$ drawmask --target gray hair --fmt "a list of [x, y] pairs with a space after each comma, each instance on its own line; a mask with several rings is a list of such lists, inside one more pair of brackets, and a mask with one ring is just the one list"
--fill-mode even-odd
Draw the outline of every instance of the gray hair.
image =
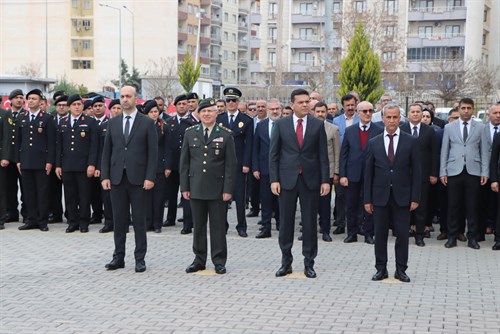
[[372, 103], [371, 103], [368, 101], [363, 101], [359, 102], [356, 108], [356, 110], [358, 113], [361, 108], [360, 106], [363, 104], [369, 104], [373, 110], [373, 108], [374, 108]]

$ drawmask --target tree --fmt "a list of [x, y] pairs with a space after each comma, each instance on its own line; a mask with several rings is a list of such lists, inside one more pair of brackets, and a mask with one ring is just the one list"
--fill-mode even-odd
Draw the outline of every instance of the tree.
[[20, 76], [35, 77], [41, 77], [42, 75], [41, 68], [42, 64], [40, 63], [31, 62], [26, 64], [20, 65], [20, 67], [16, 70], [17, 74], [22, 75]]
[[[141, 91], [141, 83], [140, 74], [136, 67], [132, 68], [132, 74], [129, 73], [128, 65], [126, 63], [122, 58], [121, 63], [121, 82], [122, 86], [127, 85], [135, 87], [138, 93], [142, 92]], [[119, 85], [119, 80], [111, 80], [112, 84], [118, 87]]]
[[469, 71], [470, 83], [472, 89], [473, 89], [484, 98], [484, 103], [489, 103], [488, 99], [496, 90], [500, 89], [500, 66], [489, 65], [480, 60], [478, 60], [471, 63], [471, 66]]
[[342, 66], [339, 75], [340, 88], [338, 90], [338, 94], [342, 96], [353, 90], [358, 91], [363, 99], [375, 104], [383, 93], [383, 89], [381, 85], [381, 69], [380, 62], [378, 57], [371, 48], [368, 37], [364, 29], [362, 21], [356, 26], [353, 38], [348, 48], [348, 55], [342, 62]]
[[182, 89], [179, 84], [177, 72], [177, 62], [176, 57], [170, 57], [168, 58], [161, 58], [157, 61], [152, 60], [148, 63], [146, 72], [144, 73], [143, 80], [143, 93], [153, 96], [161, 96], [165, 98], [178, 95]]
[[185, 58], [179, 66], [178, 73], [179, 77], [179, 81], [181, 85], [184, 89], [186, 93], [191, 92], [198, 79], [200, 75], [201, 68], [201, 64], [199, 64], [195, 67], [190, 53], [186, 52]]
[[78, 94], [84, 94], [88, 93], [88, 88], [82, 84], [78, 85], [74, 83], [67, 80], [66, 76], [63, 76], [55, 85], [53, 90], [56, 91], [60, 91], [58, 90], [65, 91], [63, 92], [67, 95]]

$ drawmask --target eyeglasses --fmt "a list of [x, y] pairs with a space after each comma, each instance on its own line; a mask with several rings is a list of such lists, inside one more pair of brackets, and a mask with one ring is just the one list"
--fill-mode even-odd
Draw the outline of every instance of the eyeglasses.
[[250, 111], [256, 111], [256, 109], [252, 108], [250, 109], [248, 110]]
[[432, 118], [428, 115], [424, 115], [421, 117], [426, 118]]
[[230, 98], [225, 100], [227, 101], [225, 102], [237, 102], [238, 100], [237, 99]]
[[361, 109], [358, 111], [365, 113], [372, 113], [375, 111], [372, 109]]

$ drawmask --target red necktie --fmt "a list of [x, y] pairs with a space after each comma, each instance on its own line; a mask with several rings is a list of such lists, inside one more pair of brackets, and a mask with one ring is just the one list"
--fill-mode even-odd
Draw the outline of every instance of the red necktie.
[[[296, 134], [298, 143], [300, 148], [302, 148], [303, 140], [303, 127], [302, 123], [303, 121], [302, 119], [298, 119], [297, 121]], [[299, 161], [299, 174], [302, 174], [302, 167]]]
[[393, 165], [395, 156], [394, 149], [394, 143], [393, 139], [396, 134], [388, 134], [389, 140], [390, 140], [388, 148], [388, 158], [390, 162], [391, 166]]

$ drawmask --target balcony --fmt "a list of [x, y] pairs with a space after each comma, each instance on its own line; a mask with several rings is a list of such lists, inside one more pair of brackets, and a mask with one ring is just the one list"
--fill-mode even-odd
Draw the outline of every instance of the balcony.
[[260, 48], [261, 44], [261, 40], [257, 38], [251, 38], [250, 40], [249, 47], [252, 48]]
[[178, 21], [183, 21], [187, 20], [188, 14], [186, 9], [184, 8], [179, 8], [178, 11]]
[[211, 43], [211, 39], [209, 37], [201, 36], [200, 37], [200, 44], [203, 45], [209, 45]]
[[419, 7], [409, 8], [408, 17], [408, 21], [433, 21], [456, 20], [466, 20], [467, 11], [466, 7], [455, 7], [451, 8], [443, 7], [425, 7], [421, 8]]
[[294, 13], [293, 15], [292, 13], [292, 18], [291, 22], [292, 24], [303, 23], [324, 23], [324, 14], [316, 13], [318, 14], [315, 13], [311, 15], [306, 15], [298, 13]]
[[184, 32], [180, 31], [178, 33], [178, 40], [182, 41], [186, 41], [188, 37], [188, 34]]
[[261, 24], [261, 17], [260, 13], [251, 13], [249, 16], [249, 20], [250, 24], [254, 24], [259, 25]]
[[243, 32], [247, 33], [248, 31], [248, 24], [243, 22], [239, 22], [238, 24], [238, 28], [239, 32]]
[[209, 6], [211, 3], [211, 1], [209, 0], [200, 0], [200, 4], [202, 7]]
[[211, 23], [212, 25], [221, 26], [222, 24], [222, 20], [219, 14], [216, 14], [212, 13]]
[[293, 48], [320, 48], [322, 45], [322, 41], [320, 36], [316, 35], [303, 37], [301, 39], [301, 36], [293, 35], [292, 38], [290, 47]]
[[217, 53], [217, 54], [212, 53], [211, 58], [210, 56], [210, 60], [211, 64], [217, 65], [221, 65], [222, 62], [220, 54]]
[[257, 61], [252, 61], [251, 63], [250, 61], [249, 67], [249, 71], [252, 72], [261, 72], [261, 70], [260, 63]]
[[201, 20], [201, 24], [202, 26], [206, 26], [211, 24], [211, 20], [210, 17], [208, 17], [202, 16]]
[[[216, 7], [221, 8], [222, 6], [222, 0], [215, 0], [211, 1], [211, 3], [212, 7]], [[210, 4], [210, 1], [209, 2]]]
[[295, 73], [299, 72], [319, 72], [322, 70], [320, 65], [319, 62], [315, 61], [304, 61], [306, 62], [292, 63], [291, 64], [290, 71]]
[[238, 42], [238, 47], [239, 51], [244, 51], [248, 50], [248, 42], [243, 40]]
[[433, 34], [422, 37], [415, 35], [408, 35], [407, 44], [409, 48], [435, 47], [461, 47], [465, 46], [465, 34], [444, 34]]
[[248, 68], [248, 63], [246, 59], [240, 59], [238, 63], [238, 66], [242, 68]]
[[446, 72], [446, 69], [453, 69], [454, 71], [458, 71], [463, 70], [464, 64], [463, 60], [458, 59], [456, 60], [444, 60], [438, 61], [434, 60], [420, 61], [407, 61], [407, 71], [411, 73], [428, 72], [440, 72], [438, 73]]
[[221, 36], [218, 34], [212, 34], [211, 36], [211, 40], [212, 44], [216, 44], [221, 45]]

